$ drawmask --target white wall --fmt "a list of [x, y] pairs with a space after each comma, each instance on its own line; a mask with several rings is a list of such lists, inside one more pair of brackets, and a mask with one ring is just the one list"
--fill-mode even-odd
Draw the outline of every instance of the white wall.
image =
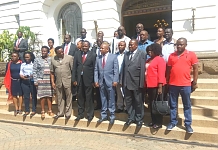
[[53, 38], [55, 41], [55, 46], [56, 46], [60, 45], [58, 35], [58, 26], [59, 22], [57, 22], [58, 20], [58, 16], [59, 12], [64, 5], [68, 3], [75, 2], [80, 8], [82, 12], [82, 7], [80, 1], [80, 0], [46, 0], [42, 0], [43, 2], [43, 10], [44, 14], [46, 17], [46, 19], [43, 26], [44, 30], [44, 38], [43, 40], [46, 45], [47, 43], [47, 39], [49, 38]]
[[[173, 0], [172, 3], [172, 10], [173, 8], [172, 17], [172, 21], [173, 21], [172, 25], [174, 32], [174, 38], [185, 37], [188, 41], [188, 45], [187, 49], [194, 51], [201, 51], [201, 52], [205, 51], [212, 52], [217, 51], [216, 40], [217, 42], [217, 35], [216, 37], [217, 29], [217, 12], [217, 0], [199, 1], [201, 0]], [[192, 27], [192, 7], [196, 9], [195, 14], [195, 29], [193, 32]]]
[[82, 12], [82, 22], [83, 26], [87, 31], [87, 37], [93, 39], [93, 41], [96, 37], [95, 31], [94, 20], [96, 20], [98, 25], [98, 30], [102, 30], [104, 33], [105, 40], [109, 40], [113, 37], [113, 32], [117, 29], [120, 24], [121, 13], [119, 12], [121, 9], [121, 5], [114, 0], [60, 0], [54, 0], [52, 4], [52, 0], [46, 0], [42, 3], [45, 4], [50, 7], [42, 10], [45, 12], [47, 11], [47, 21], [45, 25], [44, 24], [45, 31], [45, 35], [48, 37], [52, 37], [56, 40], [54, 41], [59, 41], [58, 36], [58, 30], [57, 28], [58, 24], [57, 20], [58, 18], [58, 14], [61, 8], [66, 4], [70, 2], [75, 2], [80, 8]]
[[1, 34], [3, 30], [9, 30], [10, 33], [14, 33], [15, 35], [17, 28], [18, 30], [19, 26], [16, 19], [15, 15], [19, 14], [19, 1], [17, 0], [11, 0], [3, 1], [1, 0], [0, 3], [0, 32]]
[[97, 37], [96, 36], [94, 28], [94, 20], [96, 20], [98, 25], [98, 30], [100, 30], [104, 32], [104, 37], [106, 40], [109, 39], [113, 36], [114, 31], [117, 29], [120, 24], [120, 16], [117, 9], [117, 4], [115, 1], [111, 0], [81, 0], [83, 13], [83, 27], [86, 28], [89, 34], [93, 39]]

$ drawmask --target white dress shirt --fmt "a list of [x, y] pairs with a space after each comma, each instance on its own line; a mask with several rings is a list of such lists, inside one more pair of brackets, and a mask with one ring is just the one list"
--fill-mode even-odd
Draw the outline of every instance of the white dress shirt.
[[135, 51], [131, 53], [130, 51], [129, 60], [131, 57], [132, 54], [132, 60], [134, 56], [137, 51], [137, 48]]
[[119, 68], [119, 74], [121, 71], [124, 58], [124, 56], [125, 52], [124, 51], [121, 55], [119, 52], [117, 56]]
[[[67, 51], [67, 56], [69, 54], [70, 46], [71, 46], [71, 42], [69, 43], [68, 44], [68, 48], [66, 44], [68, 43], [65, 43], [64, 52], [64, 54], [66, 50]], [[66, 49], [66, 48], [67, 48], [68, 49]]]
[[16, 46], [18, 47], [20, 43], [23, 38], [18, 38], [16, 42]]
[[106, 55], [102, 55], [102, 62], [103, 64], [103, 59], [105, 56], [105, 64], [106, 66], [107, 56], [108, 58], [108, 53], [104, 54]]
[[175, 51], [174, 43], [173, 38], [171, 42], [167, 42], [166, 39], [163, 44], [162, 51], [163, 57], [166, 63], [167, 62], [168, 62], [169, 55]]
[[115, 54], [119, 52], [119, 50], [118, 45], [120, 41], [125, 41], [126, 45], [126, 50], [129, 51], [129, 46], [128, 46], [131, 39], [128, 37], [124, 35], [125, 36], [121, 39], [120, 39], [116, 37], [112, 40], [111, 45], [111, 52], [112, 54], [113, 47], [114, 45], [114, 50], [113, 54]]

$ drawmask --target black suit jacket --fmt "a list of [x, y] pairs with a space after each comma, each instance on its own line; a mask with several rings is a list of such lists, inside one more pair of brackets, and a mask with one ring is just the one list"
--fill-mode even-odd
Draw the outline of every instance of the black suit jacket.
[[[28, 43], [27, 39], [22, 39], [19, 44], [18, 47], [20, 49], [19, 52], [19, 56], [22, 61], [24, 53], [24, 52], [28, 50]], [[14, 44], [14, 47], [16, 47], [17, 39]]]
[[[76, 52], [77, 50], [78, 52], [78, 49], [76, 45], [72, 43], [71, 44], [68, 54], [69, 55], [74, 56]], [[63, 50], [64, 48], [66, 43], [65, 42], [62, 46]]]
[[[94, 71], [96, 58], [96, 54], [90, 51], [87, 52], [87, 56], [85, 61], [86, 62], [82, 63], [82, 58], [83, 52], [81, 51], [77, 51], [74, 56], [74, 61], [72, 73], [72, 82], [78, 81], [77, 82], [77, 84], [79, 84], [82, 76], [85, 86], [92, 86], [92, 85], [94, 82]], [[83, 70], [83, 74], [81, 77], [81, 73]]]
[[126, 87], [130, 90], [136, 90], [140, 88], [144, 88], [145, 69], [145, 65], [146, 57], [145, 53], [143, 51], [137, 50], [133, 57], [131, 61], [129, 60], [130, 52], [127, 52], [124, 56], [123, 69], [121, 73], [120, 83], [122, 84], [124, 88]]

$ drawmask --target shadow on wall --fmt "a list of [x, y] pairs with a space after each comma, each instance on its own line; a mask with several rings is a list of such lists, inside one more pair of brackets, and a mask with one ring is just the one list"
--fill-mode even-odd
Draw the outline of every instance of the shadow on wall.
[[192, 21], [189, 19], [185, 20], [185, 21], [183, 25], [183, 28], [192, 34], [193, 34], [193, 32]]

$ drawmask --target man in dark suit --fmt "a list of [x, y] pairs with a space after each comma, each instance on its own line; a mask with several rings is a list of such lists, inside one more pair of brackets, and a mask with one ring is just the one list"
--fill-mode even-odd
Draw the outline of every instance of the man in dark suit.
[[[95, 46], [93, 46], [91, 51], [96, 54], [97, 57], [101, 55], [100, 48], [101, 45], [103, 41], [103, 36], [99, 36], [97, 39], [96, 44], [93, 45]], [[93, 98], [94, 96], [97, 104], [95, 108], [95, 110], [97, 110], [101, 109], [102, 105], [101, 103], [100, 92], [98, 87], [95, 87], [94, 89], [95, 95], [95, 97], [93, 92]]]
[[137, 50], [138, 45], [138, 41], [134, 39], [129, 42], [129, 52], [126, 53], [124, 57], [124, 62], [123, 66], [124, 70], [122, 70], [122, 76], [120, 80], [120, 82], [123, 86], [125, 89], [125, 96], [126, 106], [128, 113], [128, 121], [124, 124], [128, 126], [132, 123], [136, 121], [137, 126], [142, 126], [144, 113], [143, 100], [143, 93], [144, 81], [145, 67], [145, 63], [146, 57], [144, 52]]
[[84, 118], [85, 104], [86, 101], [87, 113], [87, 118], [89, 122], [93, 119], [94, 115], [94, 105], [92, 97], [93, 88], [94, 80], [94, 70], [96, 58], [96, 54], [90, 51], [89, 52], [90, 44], [88, 41], [84, 41], [82, 45], [82, 51], [77, 51], [74, 57], [74, 63], [72, 73], [72, 81], [74, 85], [78, 87], [78, 101], [77, 99], [78, 107], [78, 115], [76, 119], [74, 120], [78, 121]]
[[[135, 35], [130, 39], [135, 39], [139, 42], [141, 40], [140, 36], [140, 32], [144, 30], [144, 27], [142, 23], [138, 23], [136, 26], [136, 31], [137, 35]], [[150, 40], [150, 36], [148, 33], [148, 40]]]
[[20, 30], [17, 34], [18, 38], [15, 42], [14, 45], [14, 51], [19, 53], [19, 57], [21, 61], [22, 60], [23, 63], [24, 61], [24, 57], [23, 59], [24, 52], [28, 50], [28, 41], [27, 40], [22, 38], [23, 34]]
[[[71, 35], [67, 34], [65, 36], [65, 40], [64, 40], [65, 42], [62, 46], [62, 47], [64, 51], [64, 55], [69, 55], [74, 56], [77, 51], [79, 51], [76, 45], [71, 42]], [[72, 86], [72, 96], [73, 94], [72, 100], [75, 101], [76, 101], [76, 96], [77, 92], [76, 92], [77, 90], [75, 86]]]
[[76, 51], [78, 51], [77, 46], [71, 42], [71, 36], [68, 34], [65, 35], [65, 41], [64, 39], [65, 43], [62, 45], [63, 51], [64, 49], [64, 54], [67, 55], [69, 55], [74, 56]]
[[98, 123], [100, 123], [106, 120], [107, 120], [107, 109], [109, 109], [110, 113], [110, 124], [114, 124], [115, 116], [115, 89], [119, 80], [119, 70], [117, 56], [113, 54], [109, 53], [109, 45], [107, 42], [103, 42], [101, 45], [100, 49], [101, 51], [101, 55], [96, 58], [95, 72], [94, 79], [96, 88], [97, 87], [99, 87], [100, 91], [102, 106], [101, 115], [101, 119], [98, 120]]

